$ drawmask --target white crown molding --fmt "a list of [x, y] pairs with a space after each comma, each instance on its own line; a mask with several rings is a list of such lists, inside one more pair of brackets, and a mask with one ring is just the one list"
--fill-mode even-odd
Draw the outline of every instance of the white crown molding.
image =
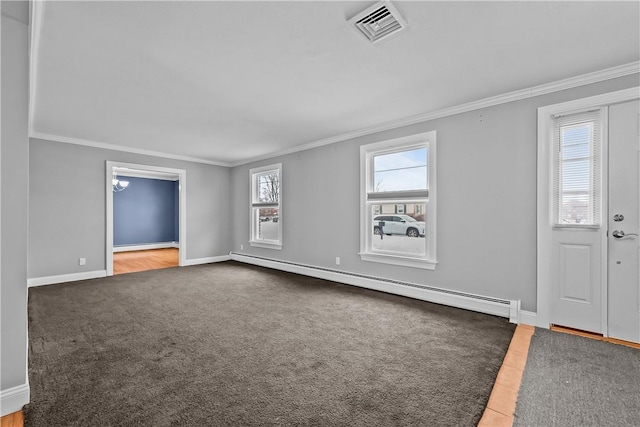
[[232, 167], [238, 166], [276, 157], [319, 147], [363, 136], [446, 117], [507, 103], [543, 95], [634, 74], [640, 73], [640, 60], [631, 63], [573, 77], [524, 89], [518, 90], [452, 107], [388, 122], [354, 131], [283, 150], [266, 155], [231, 163]]
[[[30, 123], [30, 138], [34, 138], [125, 152], [226, 167], [235, 167], [323, 146], [389, 130], [490, 107], [600, 82], [630, 75], [640, 73], [640, 61], [630, 63], [557, 81], [506, 93], [459, 105], [380, 124], [328, 138], [240, 161], [232, 162], [215, 161], [144, 149], [140, 149], [118, 145], [33, 131]], [[29, 108], [33, 109], [35, 94], [33, 94]], [[37, 48], [37, 42], [32, 41], [32, 51]], [[32, 36], [34, 38], [37, 33], [34, 29]], [[30, 111], [30, 121], [34, 112]], [[32, 80], [35, 75], [32, 69]]]
[[119, 145], [100, 142], [51, 134], [33, 131], [31, 131], [28, 138], [40, 139], [52, 141], [104, 149], [138, 154], [157, 157], [190, 162], [197, 163], [207, 164], [216, 166], [231, 167], [231, 163], [203, 159], [199, 158], [174, 154], [151, 150], [141, 149]]

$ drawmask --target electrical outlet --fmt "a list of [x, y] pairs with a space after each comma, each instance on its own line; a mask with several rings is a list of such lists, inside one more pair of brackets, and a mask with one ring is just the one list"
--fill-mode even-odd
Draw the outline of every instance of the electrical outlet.
[[240, 250], [243, 250], [244, 249], [244, 245], [242, 243], [240, 246]]
[[82, 266], [86, 265], [86, 258], [79, 258], [78, 265]]
[[336, 265], [340, 265], [341, 264], [341, 260], [340, 257], [336, 257], [336, 260], [335, 258]]

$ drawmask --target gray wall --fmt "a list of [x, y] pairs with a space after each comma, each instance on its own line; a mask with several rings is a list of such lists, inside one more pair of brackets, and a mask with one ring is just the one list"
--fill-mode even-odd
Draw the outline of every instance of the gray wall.
[[[102, 270], [106, 270], [106, 211], [105, 188], [106, 160], [182, 169], [186, 169], [187, 198], [186, 209], [187, 233], [187, 259], [196, 259], [228, 254], [231, 244], [231, 232], [228, 220], [230, 216], [230, 172], [228, 168], [69, 144], [35, 139], [31, 139], [29, 154], [30, 169], [29, 178], [29, 260], [28, 277], [33, 278]], [[86, 266], [78, 266], [79, 257], [86, 257]]]
[[27, 134], [28, 122], [28, 28], [26, 16], [22, 16], [23, 22], [19, 22], [4, 14], [20, 18], [21, 6], [2, 1], [1, 36], [1, 95], [0, 200], [1, 211], [0, 286], [1, 316], [0, 349], [0, 389], [4, 390], [26, 384], [27, 316], [27, 289], [26, 285], [27, 269], [28, 138]]
[[[635, 75], [439, 119], [237, 167], [232, 172], [234, 224], [232, 250], [266, 257], [423, 284], [494, 297], [522, 300], [523, 310], [536, 311], [536, 195], [537, 107], [640, 85], [639, 76]], [[437, 247], [439, 263], [435, 272], [361, 261], [359, 257], [359, 149], [361, 145], [430, 130], [437, 130], [437, 192]], [[278, 162], [283, 163], [283, 250], [249, 247], [249, 168]], [[341, 257], [341, 266], [335, 266], [335, 256]]]

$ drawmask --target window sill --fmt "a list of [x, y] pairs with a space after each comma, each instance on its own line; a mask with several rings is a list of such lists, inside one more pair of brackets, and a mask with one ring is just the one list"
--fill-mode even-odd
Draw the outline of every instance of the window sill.
[[263, 248], [281, 250], [282, 248], [282, 243], [263, 241], [250, 241], [249, 244], [253, 247], [258, 247]]
[[366, 253], [360, 253], [359, 255], [363, 261], [375, 262], [410, 267], [431, 270], [435, 270], [438, 261], [433, 260], [421, 259], [400, 256]]

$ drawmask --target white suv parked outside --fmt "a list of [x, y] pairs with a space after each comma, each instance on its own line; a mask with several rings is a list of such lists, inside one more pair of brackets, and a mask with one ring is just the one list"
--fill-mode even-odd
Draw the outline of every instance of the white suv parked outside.
[[405, 235], [411, 237], [425, 237], [425, 222], [417, 221], [413, 218], [407, 215], [397, 215], [379, 215], [373, 218], [373, 233], [380, 236], [381, 230], [380, 221], [384, 223], [382, 226], [382, 233], [389, 235]]

